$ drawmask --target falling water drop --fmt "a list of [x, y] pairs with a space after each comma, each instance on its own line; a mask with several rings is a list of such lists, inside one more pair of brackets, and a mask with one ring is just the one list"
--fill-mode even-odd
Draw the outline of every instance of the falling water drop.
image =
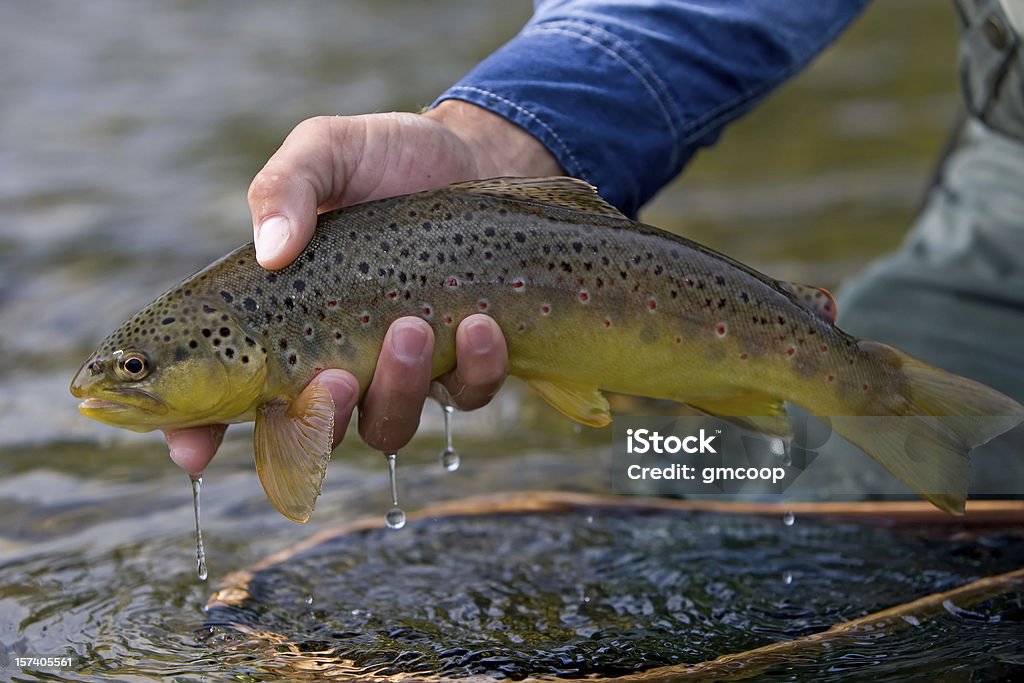
[[385, 522], [387, 527], [391, 529], [400, 529], [404, 527], [406, 522], [406, 516], [404, 512], [398, 505], [398, 501], [396, 471], [396, 453], [387, 453], [385, 456], [387, 460], [392, 501], [392, 508], [385, 514]]
[[193, 497], [193, 501], [196, 535], [197, 563], [197, 568], [198, 578], [203, 581], [207, 580], [208, 572], [206, 562], [205, 550], [200, 525], [200, 497], [202, 481], [202, 475], [190, 475], [190, 479]]
[[446, 471], [452, 472], [457, 470], [461, 463], [461, 459], [458, 453], [454, 449], [452, 443], [451, 418], [454, 411], [453, 406], [449, 403], [443, 403], [444, 421], [444, 427], [445, 447], [439, 455], [439, 459], [442, 466]]
[[793, 526], [795, 522], [795, 514], [790, 510], [788, 510], [783, 513], [782, 519], [784, 526]]
[[791, 585], [793, 581], [793, 575], [791, 571], [787, 570], [782, 573], [782, 579], [783, 583], [787, 585]]

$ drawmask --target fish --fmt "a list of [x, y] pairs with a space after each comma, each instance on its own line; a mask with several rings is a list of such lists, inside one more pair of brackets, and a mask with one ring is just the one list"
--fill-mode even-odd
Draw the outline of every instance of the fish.
[[[836, 303], [826, 289], [776, 280], [727, 256], [678, 235], [627, 218], [582, 180], [565, 177], [533, 178], [506, 177], [460, 183], [413, 194], [366, 202], [322, 214], [310, 243], [293, 263], [275, 272], [260, 267], [250, 242], [175, 285], [110, 334], [84, 363], [70, 385], [84, 415], [118, 427], [139, 431], [255, 421], [253, 450], [259, 479], [270, 502], [288, 519], [307, 522], [319, 497], [331, 453], [334, 405], [326, 389], [301, 392], [321, 369], [342, 368], [352, 373], [364, 390], [371, 380], [387, 327], [401, 316], [417, 316], [430, 323], [436, 338], [431, 375], [437, 377], [455, 366], [455, 327], [469, 314], [491, 315], [507, 337], [510, 374], [521, 378], [554, 407], [581, 424], [602, 428], [612, 421], [605, 391], [672, 400], [771, 434], [786, 434], [786, 403], [829, 418], [834, 430], [873, 457], [897, 478], [943, 511], [964, 513], [969, 451], [1024, 421], [1024, 406], [993, 389], [930, 365], [883, 343], [851, 337], [836, 326]], [[903, 416], [892, 428], [879, 428], [861, 418]], [[924, 449], [908, 454], [907, 440], [916, 440]]]

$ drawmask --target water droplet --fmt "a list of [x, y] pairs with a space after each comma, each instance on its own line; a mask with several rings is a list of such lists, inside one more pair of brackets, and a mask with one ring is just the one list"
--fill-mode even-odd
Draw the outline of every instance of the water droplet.
[[307, 594], [304, 599], [305, 604], [309, 605], [313, 605], [312, 604], [314, 600], [313, 596], [311, 594]]
[[386, 453], [385, 457], [387, 461], [392, 501], [392, 508], [385, 514], [385, 522], [387, 527], [391, 529], [400, 529], [404, 527], [406, 522], [406, 515], [398, 505], [397, 481], [396, 476], [396, 453]]
[[200, 497], [202, 481], [202, 475], [190, 475], [191, 486], [192, 490], [196, 535], [197, 563], [197, 570], [198, 578], [203, 581], [207, 580], [208, 574], [204, 545], [201, 532], [200, 521]]
[[791, 585], [793, 581], [793, 576], [792, 572], [787, 570], [783, 572], [782, 577], [783, 583], [787, 585]]
[[795, 522], [795, 515], [792, 511], [788, 510], [783, 513], [782, 519], [784, 526], [793, 526]]
[[406, 516], [403, 510], [398, 507], [394, 507], [386, 513], [385, 518], [386, 526], [390, 529], [398, 530], [404, 527], [406, 523]]
[[450, 403], [445, 402], [443, 405], [444, 419], [444, 429], [445, 447], [439, 455], [439, 460], [442, 466], [446, 471], [451, 472], [458, 470], [462, 460], [453, 447], [452, 438], [451, 420], [454, 409]]
[[446, 471], [452, 472], [458, 470], [461, 463], [461, 459], [458, 453], [449, 448], [445, 448], [439, 455], [439, 459], [442, 466]]

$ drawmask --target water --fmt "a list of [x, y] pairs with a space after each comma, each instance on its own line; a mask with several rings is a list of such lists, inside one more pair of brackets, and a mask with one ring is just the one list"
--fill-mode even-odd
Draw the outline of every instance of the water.
[[[835, 624], [968, 582], [983, 573], [1013, 570], [1024, 564], [1021, 531], [946, 539], [928, 533], [806, 521], [797, 528], [781, 528], [773, 519], [702, 514], [643, 513], [583, 508], [557, 515], [538, 513], [434, 518], [412, 522], [401, 535], [374, 527], [335, 537], [256, 573], [244, 586], [250, 597], [233, 604], [213, 604], [202, 637], [233, 638], [231, 652], [264, 658], [268, 646], [290, 653], [282, 668], [315, 662], [319, 672], [374, 677], [437, 673], [449, 678], [479, 675], [517, 680], [527, 676], [612, 676], [662, 666], [696, 663], [825, 630]], [[1024, 608], [1018, 592], [974, 605], [950, 605], [938, 619], [919, 622], [936, 667], [969, 667], [983, 672], [1012, 664], [1023, 652], [1011, 644], [1024, 635]], [[805, 657], [766, 673], [757, 680], [790, 680], [796, 671], [823, 681], [858, 679], [913, 657], [920, 644], [896, 630], [883, 629], [840, 644], [814, 662]], [[305, 611], [296, 596], [316, 594], [316, 609]]]
[[[267, 677], [284, 655], [230, 649], [231, 634], [202, 638], [208, 592], [227, 575], [334, 524], [380, 515], [390, 501], [380, 475], [380, 454], [360, 444], [354, 427], [332, 461], [312, 522], [302, 527], [281, 518], [266, 501], [253, 471], [250, 426], [232, 426], [202, 486], [210, 585], [198, 580], [194, 510], [161, 438], [108, 428], [78, 415], [67, 389], [71, 376], [99, 339], [161, 291], [252, 236], [244, 195], [249, 181], [297, 122], [312, 115], [417, 109], [514, 33], [530, 11], [530, 3], [481, 3], [470, 0], [273, 3], [266, 0], [153, 3], [113, 0], [72, 3], [38, 0], [6, 4], [0, 28], [0, 117], [5, 135], [0, 155], [0, 499], [0, 679], [56, 677], [80, 681]], [[683, 232], [779, 278], [830, 286], [898, 242], [913, 212], [957, 101], [950, 8], [923, 0], [875, 4], [842, 43], [704, 154], [644, 212], [647, 221]], [[436, 463], [447, 438], [436, 408], [425, 413], [420, 436], [403, 451], [402, 507], [410, 512], [432, 502], [521, 488], [607, 492], [607, 437], [599, 430], [581, 430], [511, 381], [489, 410], [458, 416], [459, 451], [473, 454], [452, 478]], [[992, 657], [1020, 657], [1002, 639], [1006, 626], [952, 616], [895, 637], [887, 660], [928, 670], [921, 643], [939, 642], [945, 657], [979, 642], [958, 629], [979, 628], [996, 639]], [[12, 669], [12, 656], [71, 656], [72, 665], [58, 673]], [[754, 558], [740, 547], [717, 549], [730, 572], [760, 571]], [[810, 569], [795, 561], [771, 575], [774, 584], [787, 568], [796, 576], [789, 589], [804, 590]], [[902, 571], [929, 574], [925, 559], [906, 558]], [[333, 604], [313, 590], [312, 614]], [[604, 604], [601, 592], [587, 588], [588, 607]], [[411, 525], [390, 542], [410, 537]], [[841, 585], [847, 574], [826, 576]]]
[[452, 428], [451, 423], [454, 410], [453, 406], [446, 404], [443, 405], [445, 446], [439, 455], [439, 461], [445, 471], [453, 472], [459, 469], [461, 462], [461, 457], [455, 450], [452, 443]]
[[202, 536], [200, 520], [200, 498], [202, 482], [202, 476], [190, 475], [190, 480], [193, 498], [193, 506], [195, 519], [197, 570], [198, 577], [201, 581], [205, 581], [208, 576], [208, 571], [206, 561], [206, 555]]
[[396, 530], [404, 527], [406, 522], [406, 516], [403, 510], [399, 506], [398, 499], [396, 469], [396, 453], [385, 454], [388, 470], [392, 506], [385, 515], [385, 523], [388, 528]]

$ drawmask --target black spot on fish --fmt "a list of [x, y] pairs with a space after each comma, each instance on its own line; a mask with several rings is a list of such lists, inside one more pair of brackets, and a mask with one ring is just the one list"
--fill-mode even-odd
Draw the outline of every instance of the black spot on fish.
[[295, 304], [295, 302], [294, 297], [289, 296], [283, 302], [287, 309], [293, 309]]
[[344, 256], [343, 252], [340, 252], [340, 251], [335, 253], [333, 259], [335, 264], [340, 264], [344, 261]]
[[257, 308], [257, 303], [252, 297], [247, 297], [243, 302], [246, 309], [250, 311], [255, 311]]
[[231, 304], [234, 298], [229, 292], [223, 290], [219, 292], [221, 296], [227, 303]]
[[297, 358], [296, 354], [293, 353], [288, 356], [288, 361], [290, 365], [295, 365], [297, 362]]
[[221, 343], [222, 343], [220, 338], [215, 338], [211, 341], [214, 347], [219, 347]]
[[205, 313], [211, 314], [216, 312], [215, 308], [205, 304], [204, 303], [202, 308]]
[[748, 294], [745, 292], [740, 292], [739, 297], [744, 303], [749, 302], [750, 298]]
[[778, 316], [777, 320], [779, 325], [785, 325], [785, 318], [782, 316]]
[[573, 242], [572, 246], [575, 252], [577, 253], [581, 253], [583, 248], [583, 246], [581, 242]]
[[390, 251], [391, 247], [390, 243], [383, 239], [380, 243], [380, 249], [384, 252], [386, 253]]
[[492, 237], [495, 235], [495, 231], [493, 227], [489, 227], [484, 230], [484, 235], [487, 237]]
[[455, 233], [453, 237], [453, 240], [456, 245], [462, 245], [464, 240], [463, 234], [459, 233]]
[[426, 221], [422, 223], [422, 227], [424, 231], [431, 231], [433, 227], [432, 223], [428, 221]]
[[241, 361], [244, 365], [245, 364], [249, 363], [249, 357], [248, 355], [244, 355], [241, 357]]
[[225, 349], [224, 353], [227, 358], [233, 358], [235, 354], [235, 350], [229, 347]]
[[188, 345], [190, 349], [194, 349], [198, 347], [198, 342], [195, 340], [190, 340]]
[[161, 322], [161, 324], [167, 325], [172, 323], [176, 321], [174, 317], [165, 317]]
[[569, 263], [564, 261], [562, 262], [561, 263], [561, 268], [564, 272], [568, 273], [572, 273], [573, 271], [572, 265]]
[[279, 341], [279, 345], [282, 350], [283, 350], [287, 349], [288, 345], [287, 340], [283, 338], [282, 337]]
[[403, 271], [399, 271], [398, 275], [398, 279], [402, 284], [406, 283], [408, 278], [407, 274]]
[[306, 285], [305, 281], [300, 279], [296, 279], [293, 283], [293, 287], [296, 291], [301, 292], [305, 291]]
[[526, 239], [526, 235], [521, 232], [517, 232], [513, 234], [515, 239], [518, 243], [525, 243]]
[[359, 262], [358, 267], [359, 271], [364, 274], [368, 274], [369, 270], [369, 264], [365, 262]]
[[211, 330], [207, 328], [203, 328], [201, 331], [202, 335], [207, 338], [211, 337], [212, 333], [212, 331]]
[[185, 289], [184, 292], [184, 296], [189, 297], [193, 296], [192, 295], [192, 290], [190, 289]]
[[429, 260], [430, 256], [428, 252], [424, 251], [419, 254], [419, 260], [422, 262]]
[[225, 327], [220, 327], [219, 332], [220, 336], [225, 337], [226, 337], [230, 336], [230, 332], [229, 328]]

